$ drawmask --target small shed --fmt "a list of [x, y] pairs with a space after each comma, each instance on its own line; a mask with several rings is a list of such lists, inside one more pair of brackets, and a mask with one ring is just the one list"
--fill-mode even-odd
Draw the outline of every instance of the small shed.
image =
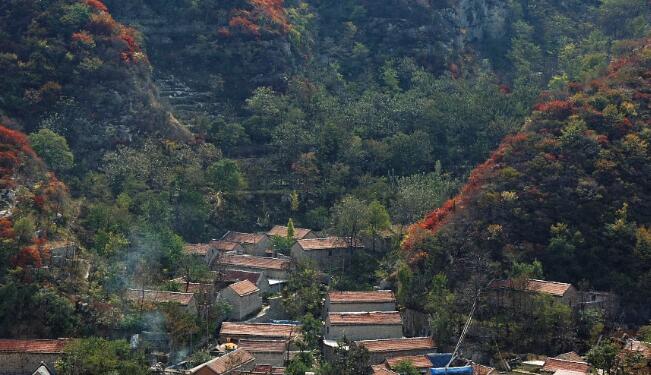
[[230, 319], [241, 320], [260, 310], [262, 306], [262, 298], [259, 288], [249, 280], [243, 280], [232, 284], [220, 292], [220, 299], [228, 303], [231, 306]]
[[289, 346], [287, 341], [279, 340], [239, 340], [238, 348], [243, 349], [252, 354], [256, 359], [256, 363], [259, 364], [270, 365], [276, 367], [283, 367], [289, 355]]
[[293, 324], [257, 323], [223, 322], [219, 334], [219, 343], [233, 342], [237, 343], [241, 340], [275, 340], [292, 341], [301, 336], [301, 326]]
[[129, 301], [137, 305], [156, 305], [164, 303], [170, 303], [177, 304], [183, 307], [186, 312], [193, 315], [197, 313], [197, 308], [195, 299], [193, 293], [188, 293], [165, 291], [141, 289], [128, 289], [126, 296]]

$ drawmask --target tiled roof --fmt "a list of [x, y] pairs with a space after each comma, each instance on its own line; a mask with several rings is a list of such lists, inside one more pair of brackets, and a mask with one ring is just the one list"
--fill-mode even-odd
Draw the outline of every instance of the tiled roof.
[[395, 296], [393, 292], [389, 290], [380, 290], [376, 291], [337, 291], [329, 292], [328, 296], [330, 303], [334, 304], [351, 303], [388, 303], [395, 302]]
[[241, 255], [228, 255], [219, 259], [220, 263], [225, 265], [234, 266], [245, 267], [264, 270], [265, 269], [281, 270], [288, 269], [291, 263], [289, 259], [272, 258]]
[[262, 337], [287, 339], [298, 336], [301, 330], [300, 326], [289, 324], [254, 323], [223, 322], [220, 334], [222, 336], [239, 336]]
[[[326, 238], [302, 239], [298, 240], [297, 243], [302, 247], [304, 251], [322, 250], [339, 249], [348, 249], [350, 246], [350, 240], [345, 238], [339, 237], [324, 237]], [[356, 242], [351, 245], [354, 247], [363, 247], [360, 243]]]
[[245, 233], [232, 231], [228, 231], [220, 240], [231, 242], [235, 242], [241, 244], [256, 244], [261, 242], [265, 239], [266, 235], [263, 233]]
[[[187, 283], [182, 276], [178, 278], [172, 280], [172, 282], [178, 284], [181, 292], [188, 293], [202, 293], [211, 291], [213, 288], [213, 284], [201, 283], [197, 283], [193, 282]], [[187, 286], [187, 291], [186, 289]]]
[[427, 350], [431, 349], [433, 351], [436, 347], [431, 337], [416, 337], [412, 338], [387, 339], [371, 340], [366, 340], [356, 341], [356, 344], [360, 346], [364, 346], [369, 352], [376, 353], [412, 350]]
[[[284, 226], [276, 225], [270, 230], [266, 233], [270, 236], [274, 236], [287, 237], [288, 227]], [[313, 231], [311, 229], [301, 228], [294, 228], [294, 239], [303, 239]]]
[[212, 246], [219, 251], [234, 251], [240, 244], [236, 242], [227, 241], [221, 240], [214, 240], [210, 242], [211, 247]]
[[520, 289], [524, 288], [525, 291], [531, 292], [547, 294], [555, 296], [563, 296], [572, 285], [571, 284], [551, 281], [532, 279], [527, 279], [526, 285], [520, 286], [513, 280], [494, 280], [489, 286], [494, 289], [506, 288], [511, 289]]
[[63, 353], [65, 345], [70, 341], [66, 339], [0, 339], [0, 352], [5, 353], [24, 353], [47, 354], [53, 354]]
[[241, 297], [243, 297], [261, 291], [258, 287], [249, 280], [242, 280], [230, 285], [229, 288], [233, 290], [235, 293]]
[[209, 369], [214, 375], [223, 374], [236, 369], [244, 365], [255, 361], [255, 359], [251, 354], [244, 350], [238, 349], [223, 356], [213, 359], [190, 370], [190, 374], [194, 374], [201, 370], [205, 374], [205, 369]]
[[253, 272], [233, 270], [226, 270], [220, 273], [220, 280], [225, 281], [235, 281], [248, 280], [257, 285], [258, 282], [262, 275], [262, 273], [257, 272]]
[[183, 251], [185, 254], [192, 255], [200, 255], [204, 256], [208, 253], [211, 248], [211, 244], [202, 243], [198, 243], [200, 244], [185, 244], [183, 247]]
[[127, 294], [127, 299], [134, 302], [138, 302], [143, 301], [153, 303], [177, 303], [186, 306], [192, 301], [194, 294], [192, 293], [187, 293], [164, 291], [134, 289], [128, 289]]
[[388, 312], [383, 312], [377, 311], [375, 312], [333, 312], [328, 314], [328, 319], [331, 325], [401, 325], [402, 323], [400, 313], [396, 311]]
[[402, 362], [410, 362], [415, 368], [420, 369], [428, 369], [432, 367], [431, 361], [424, 355], [418, 355], [414, 356], [404, 356], [389, 358], [386, 361], [386, 362], [390, 368], [394, 368], [397, 365]]
[[496, 369], [491, 367], [485, 366], [480, 364], [472, 363], [473, 373], [473, 375], [484, 375], [497, 374], [497, 373]]
[[385, 364], [382, 364], [378, 365], [373, 365], [372, 368], [372, 374], [375, 375], [398, 375], [398, 373], [391, 370], [387, 368]]
[[256, 365], [255, 369], [249, 370], [241, 370], [243, 371], [238, 370], [233, 372], [234, 375], [284, 375], [285, 371], [285, 368], [279, 367], [274, 367], [271, 365]]
[[558, 370], [562, 370], [573, 371], [579, 372], [583, 374], [588, 374], [590, 371], [590, 367], [588, 363], [581, 361], [572, 361], [555, 358], [547, 358], [543, 367], [540, 371], [550, 372], [554, 372]]
[[288, 350], [288, 346], [286, 341], [276, 340], [240, 340], [237, 347], [243, 349], [252, 353], [282, 353]]
[[560, 369], [562, 370], [557, 370], [552, 374], [555, 375], [584, 375], [584, 373], [583, 372], [567, 370], [564, 370]]

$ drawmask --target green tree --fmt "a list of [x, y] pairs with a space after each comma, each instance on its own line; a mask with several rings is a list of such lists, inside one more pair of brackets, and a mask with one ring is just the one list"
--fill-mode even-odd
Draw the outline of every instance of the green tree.
[[432, 329], [433, 336], [436, 337], [440, 345], [448, 345], [452, 343], [455, 325], [454, 316], [454, 309], [455, 295], [447, 288], [448, 280], [444, 273], [439, 273], [433, 278], [429, 292], [427, 296], [426, 309], [430, 317], [430, 325]]
[[49, 129], [43, 128], [37, 132], [29, 135], [29, 139], [32, 147], [51, 169], [58, 172], [64, 172], [72, 168], [74, 164], [74, 157], [65, 138], [61, 136]]
[[234, 160], [223, 159], [209, 166], [206, 173], [208, 180], [215, 189], [219, 191], [232, 193], [246, 188], [246, 181], [244, 177], [241, 173], [238, 166]]
[[370, 233], [373, 243], [372, 250], [375, 251], [375, 247], [377, 238], [380, 233], [385, 230], [389, 229], [391, 225], [390, 217], [385, 207], [381, 203], [377, 201], [372, 201], [368, 208], [369, 217], [368, 220], [368, 227], [366, 231]]
[[319, 273], [315, 268], [308, 264], [299, 264], [298, 269], [293, 273], [290, 276], [286, 286], [282, 292], [282, 302], [285, 309], [293, 319], [300, 319], [309, 313], [313, 316], [320, 316], [322, 309], [325, 293], [321, 285]]
[[619, 348], [615, 344], [608, 340], [603, 340], [601, 343], [591, 348], [587, 355], [587, 361], [596, 368], [603, 371], [607, 374], [610, 374], [614, 369], [617, 360], [617, 356], [619, 352]]
[[126, 340], [109, 340], [101, 338], [92, 337], [85, 339], [76, 339], [66, 346], [65, 351], [66, 355], [56, 362], [55, 367], [58, 374], [67, 375], [124, 374], [131, 374], [136, 375], [143, 374], [147, 374], [147, 368], [143, 353], [137, 351], [133, 351]]
[[414, 365], [409, 361], [400, 361], [398, 364], [393, 367], [393, 370], [401, 375], [419, 375], [420, 373], [418, 369], [414, 367]]

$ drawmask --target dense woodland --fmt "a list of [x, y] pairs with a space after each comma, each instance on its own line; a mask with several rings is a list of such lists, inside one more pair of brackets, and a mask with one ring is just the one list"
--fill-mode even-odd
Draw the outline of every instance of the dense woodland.
[[[120, 298], [128, 286], [160, 285], [193, 269], [181, 253], [182, 245], [220, 237], [226, 230], [261, 231], [291, 218], [296, 225], [345, 236], [376, 236], [389, 230], [398, 234], [392, 250], [357, 261], [360, 273], [338, 277], [334, 287], [368, 289], [383, 280], [396, 287], [401, 305], [434, 316], [433, 330], [443, 344], [453, 341], [477, 291], [493, 278], [525, 275], [572, 283], [582, 288], [615, 292], [622, 297], [623, 312], [616, 323], [593, 317], [566, 322], [579, 335], [559, 343], [543, 335], [527, 343], [526, 321], [506, 336], [495, 335], [502, 348], [559, 351], [594, 345], [595, 325], [646, 324], [651, 317], [650, 92], [651, 51], [649, 47], [651, 8], [646, 0], [501, 1], [220, 0], [4, 0], [0, 7], [0, 337], [121, 337], [135, 328], [162, 323], [186, 342], [212, 330], [220, 311], [204, 311], [202, 318], [188, 317], [170, 307], [159, 320], [129, 310]], [[40, 272], [48, 240], [77, 240], [91, 266], [87, 282], [70, 273]], [[299, 319], [318, 314], [321, 292], [308, 282], [316, 277], [305, 269], [285, 294]], [[119, 343], [96, 342], [96, 346], [123, 356]], [[122, 358], [126, 371], [136, 372], [138, 358]], [[486, 327], [495, 318], [482, 310]]]

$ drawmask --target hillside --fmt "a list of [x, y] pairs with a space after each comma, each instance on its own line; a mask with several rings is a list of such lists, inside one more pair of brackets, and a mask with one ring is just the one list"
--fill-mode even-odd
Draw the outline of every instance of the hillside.
[[7, 1], [0, 6], [0, 66], [4, 76], [0, 84], [0, 116], [7, 118], [6, 123], [17, 122], [13, 125], [29, 133], [45, 126], [66, 137], [79, 158], [94, 166], [105, 150], [109, 150], [120, 144], [142, 141], [144, 134], [177, 139], [191, 139], [188, 132], [158, 103], [156, 90], [151, 81], [151, 68], [147, 57], [140, 47], [138, 32], [115, 21], [104, 4], [98, 0], [79, 1], [75, 0], [50, 0], [37, 2]]
[[651, 261], [649, 227], [651, 223], [651, 150], [648, 145], [651, 138], [651, 45], [646, 40], [630, 44], [631, 50], [611, 63], [606, 76], [583, 85], [570, 84], [569, 91], [537, 106], [519, 133], [505, 138], [490, 158], [474, 170], [460, 193], [410, 229], [410, 234], [403, 244], [403, 249], [417, 275], [428, 276], [444, 271], [456, 291], [471, 285], [480, 286], [492, 278], [512, 275], [515, 263], [541, 261], [545, 279], [569, 282], [588, 288], [615, 292], [621, 295], [625, 307], [624, 314], [628, 320], [643, 321], [650, 317]]

